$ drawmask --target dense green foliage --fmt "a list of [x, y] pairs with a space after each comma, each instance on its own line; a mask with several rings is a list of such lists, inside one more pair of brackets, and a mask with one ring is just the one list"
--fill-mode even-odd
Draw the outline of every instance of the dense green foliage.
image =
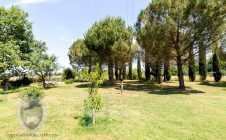
[[[101, 67], [103, 63], [107, 63], [109, 76], [110, 86], [114, 85], [113, 84], [113, 71], [114, 63], [118, 63], [119, 69], [123, 70], [123, 67], [125, 67], [125, 62], [128, 62], [128, 55], [130, 50], [132, 38], [132, 33], [131, 28], [126, 28], [126, 26], [124, 20], [120, 18], [108, 17], [96, 23], [86, 32], [85, 37], [85, 43], [88, 49], [89, 49], [97, 53], [98, 61], [100, 63]], [[122, 50], [120, 55], [118, 55], [114, 54], [121, 51], [116, 49], [126, 50], [125, 51], [124, 53]], [[117, 59], [116, 61], [114, 60]]]
[[189, 67], [188, 65], [189, 69], [188, 76], [189, 76], [189, 80], [193, 82], [194, 82], [196, 78], [196, 74], [195, 61], [193, 50], [192, 49], [189, 53], [189, 62], [188, 63]]
[[[15, 70], [20, 70], [19, 67], [23, 67], [24, 65], [24, 60], [27, 60], [28, 54], [31, 50], [31, 45], [33, 41], [33, 36], [32, 32], [31, 23], [27, 20], [28, 16], [29, 15], [20, 9], [20, 8], [13, 6], [11, 8], [7, 9], [3, 7], [0, 7], [0, 31], [1, 29], [0, 38], [0, 78], [2, 79], [9, 78], [14, 75]], [[10, 74], [6, 74], [5, 71], [10, 71]]]
[[0, 82], [0, 87], [3, 87], [4, 90], [9, 90], [21, 87], [28, 86], [34, 81], [30, 78], [24, 76], [21, 78], [19, 78], [15, 80], [9, 80], [5, 79]]
[[80, 39], [76, 40], [70, 48], [68, 54], [71, 66], [75, 69], [78, 70], [82, 68], [87, 68], [88, 66], [89, 72], [90, 72], [92, 68], [92, 64], [93, 66], [97, 61], [97, 56], [95, 52], [91, 50], [90, 50], [85, 46], [84, 41], [85, 40], [81, 40]]
[[27, 87], [29, 88], [25, 88], [21, 96], [20, 96], [22, 100], [23, 100], [29, 104], [29, 107], [31, 107], [35, 106], [39, 104], [41, 99], [44, 97], [44, 92], [38, 88], [36, 87]]
[[62, 75], [64, 80], [67, 79], [65, 80], [70, 79], [74, 79], [75, 77], [75, 76], [72, 69], [68, 68], [64, 69]]
[[[76, 70], [88, 68], [88, 73], [92, 72], [92, 66], [98, 62], [100, 64], [100, 68], [104, 64], [108, 64], [108, 71], [110, 86], [112, 86], [114, 81], [113, 82], [114, 78], [113, 69], [115, 65], [115, 75], [116, 79], [125, 78], [126, 72], [126, 63], [130, 63], [130, 66], [134, 56], [136, 52], [137, 46], [132, 44], [132, 27], [126, 27], [124, 20], [120, 18], [111, 17], [107, 17], [95, 23], [86, 33], [83, 40], [76, 40], [73, 44], [69, 50], [68, 56], [69, 56], [70, 63]], [[130, 67], [129, 71], [132, 71]]]
[[[199, 70], [200, 72], [201, 80], [206, 80], [206, 50], [210, 48], [212, 44], [220, 40], [224, 36], [225, 28], [225, 15], [226, 11], [222, 5], [226, 5], [224, 1], [217, 0], [217, 1], [212, 0], [207, 2], [203, 0], [198, 1], [182, 0], [184, 1], [169, 0], [154, 0], [148, 7], [140, 12], [135, 28], [136, 28], [136, 34], [137, 40], [140, 46], [144, 49], [145, 53], [145, 69], [149, 72], [149, 65], [152, 70], [152, 74], [155, 78], [157, 83], [161, 83], [161, 78], [160, 78], [163, 60], [162, 55], [166, 55], [170, 53], [171, 60], [176, 61], [178, 71], [179, 88], [185, 90], [183, 65], [186, 64], [189, 59], [189, 52], [199, 49], [199, 62], [200, 66]], [[191, 80], [195, 79], [194, 63], [191, 61], [190, 70]], [[146, 79], [148, 79], [150, 73], [146, 73]]]
[[56, 57], [47, 55], [45, 43], [38, 41], [34, 40], [32, 32], [32, 24], [28, 20], [28, 14], [16, 6], [11, 6], [13, 7], [7, 9], [0, 6], [0, 28], [1, 32], [0, 37], [0, 79], [4, 79], [2, 80], [5, 81], [5, 89], [8, 89], [8, 86], [18, 87], [19, 86], [25, 85], [28, 83], [16, 83], [10, 84], [9, 81], [10, 77], [15, 76], [24, 76], [30, 73], [34, 73], [40, 76], [43, 82], [43, 87], [46, 87], [45, 81], [45, 77], [51, 75], [53, 71], [57, 70]]
[[42, 82], [44, 88], [47, 88], [46, 81], [45, 83], [45, 79], [47, 76], [51, 76], [58, 68], [57, 59], [54, 55], [50, 56], [46, 53], [47, 47], [46, 47], [44, 42], [39, 41], [35, 41], [34, 44], [32, 52], [31, 51], [29, 61], [27, 61], [26, 65], [29, 70], [31, 70], [37, 75], [41, 78]]
[[213, 55], [213, 75], [216, 82], [219, 82], [221, 80], [222, 76], [222, 74], [220, 70], [220, 63], [216, 50]]

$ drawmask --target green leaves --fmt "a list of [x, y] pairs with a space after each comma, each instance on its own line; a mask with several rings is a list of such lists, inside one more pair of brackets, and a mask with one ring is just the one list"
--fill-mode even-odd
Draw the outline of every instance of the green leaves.
[[23, 68], [24, 64], [25, 64], [24, 61], [27, 60], [27, 54], [31, 51], [30, 48], [31, 44], [32, 46], [33, 38], [31, 26], [31, 23], [27, 20], [28, 14], [23, 11], [18, 7], [16, 6], [12, 6], [11, 8], [7, 9], [3, 8], [5, 7], [0, 7], [0, 59], [0, 74], [4, 73], [7, 69], [8, 70], [19, 68]]
[[20, 57], [19, 56], [20, 52], [21, 53], [19, 49], [19, 46], [14, 45], [14, 42], [10, 41], [11, 42], [4, 43], [0, 42], [0, 71], [2, 71], [2, 72], [6, 70], [11, 68], [13, 66], [18, 66], [22, 64], [24, 62], [22, 62]]
[[40, 101], [44, 96], [44, 92], [39, 89], [40, 88], [34, 87], [27, 87], [29, 88], [25, 88], [23, 94], [21, 96], [22, 99], [27, 102], [35, 100]]
[[125, 22], [120, 18], [108, 17], [94, 24], [88, 31], [85, 35], [85, 43], [88, 49], [92, 50], [96, 52], [97, 52], [98, 56], [105, 62], [107, 62], [112, 59], [113, 55], [114, 55], [113, 48], [114, 44], [121, 39], [122, 40], [126, 42], [128, 45], [132, 40], [132, 34], [129, 28], [127, 29], [125, 25]]
[[89, 67], [93, 64], [95, 64], [97, 60], [97, 56], [95, 52], [91, 50], [88, 49], [84, 43], [84, 40], [77, 39], [79, 40], [76, 40], [70, 48], [68, 54], [70, 62], [70, 64], [71, 64], [73, 68], [79, 69], [80, 67], [84, 67], [88, 66]]
[[100, 110], [103, 106], [103, 102], [101, 97], [102, 96], [98, 95], [98, 90], [99, 86], [103, 83], [104, 76], [102, 70], [99, 65], [100, 64], [96, 64], [94, 68], [94, 72], [93, 70], [89, 75], [88, 74], [89, 80], [91, 83], [89, 89], [89, 94], [88, 98], [84, 100], [84, 105], [86, 110], [92, 110], [92, 121], [95, 126], [95, 116], [96, 112]]
[[56, 56], [52, 55], [52, 56], [47, 55], [46, 51], [47, 47], [46, 47], [44, 42], [39, 41], [35, 41], [33, 47], [32, 46], [32, 51], [29, 55], [29, 59], [26, 63], [26, 68], [32, 71], [39, 76], [44, 80], [43, 78], [45, 78], [47, 76], [51, 76], [53, 72], [57, 70], [59, 68], [57, 63], [57, 59]]
[[88, 99], [84, 100], [84, 105], [86, 109], [91, 109], [95, 108], [97, 112], [98, 111], [103, 107], [103, 103], [102, 99], [100, 95], [96, 95], [94, 96], [89, 96]]

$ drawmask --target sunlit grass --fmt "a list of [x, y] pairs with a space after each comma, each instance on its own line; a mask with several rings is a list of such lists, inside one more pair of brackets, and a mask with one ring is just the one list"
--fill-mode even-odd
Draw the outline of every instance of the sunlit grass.
[[[84, 118], [83, 101], [88, 96], [86, 83], [76, 83], [56, 88], [45, 90], [45, 97], [43, 100], [47, 110], [47, 117], [43, 126], [37, 131], [31, 133], [42, 134], [57, 134], [57, 137], [45, 137], [40, 139], [99, 139], [123, 139], [183, 139], [226, 139], [226, 82], [217, 83], [209, 82], [206, 86], [199, 82], [186, 82], [187, 91], [178, 90], [178, 81], [172, 81], [158, 85], [148, 82], [126, 81], [125, 86], [125, 90], [122, 96], [118, 89], [104, 87], [99, 90], [102, 97], [105, 103], [103, 110], [98, 114], [96, 126], [88, 125], [84, 125], [83, 121], [90, 118]], [[30, 133], [19, 125], [17, 117], [18, 105], [20, 103], [19, 92], [15, 93], [0, 95], [0, 139], [15, 139], [6, 136], [7, 134]], [[26, 136], [19, 139], [28, 139]]]

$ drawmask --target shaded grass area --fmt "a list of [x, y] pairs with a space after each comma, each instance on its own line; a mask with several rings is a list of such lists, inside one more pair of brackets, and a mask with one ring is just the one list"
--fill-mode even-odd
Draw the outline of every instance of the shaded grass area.
[[147, 92], [151, 94], [167, 95], [174, 94], [189, 94], [204, 93], [204, 92], [199, 90], [193, 89], [190, 87], [186, 87], [186, 90], [181, 90], [176, 86], [165, 85], [145, 84], [132, 84], [129, 83], [125, 84], [125, 88], [126, 90], [141, 91]]
[[214, 87], [226, 87], [226, 81], [221, 81], [223, 82], [217, 82], [219, 83], [214, 82], [204, 83], [200, 83], [200, 85], [202, 85]]
[[[61, 140], [76, 139], [84, 140], [91, 139], [109, 140], [146, 139], [194, 139], [198, 140], [203, 139], [226, 139], [226, 110], [226, 86], [213, 86], [203, 85], [198, 82], [186, 82], [187, 89], [184, 91], [178, 90], [178, 81], [173, 81], [157, 85], [152, 82], [138, 81], [125, 81], [125, 90], [121, 96], [119, 88], [119, 83], [115, 83], [115, 88], [111, 88], [104, 86], [99, 89], [99, 93], [102, 97], [104, 102], [104, 107], [97, 115], [97, 121], [96, 126], [90, 125], [91, 121], [89, 116], [84, 115], [83, 106], [84, 100], [88, 95], [88, 82], [76, 83], [46, 90], [43, 102], [47, 110], [47, 117], [43, 127], [34, 133], [41, 134], [57, 134], [57, 137], [45, 137], [39, 139], [57, 139]], [[0, 99], [8, 99], [0, 102], [0, 131], [0, 139], [15, 139], [6, 136], [6, 134], [15, 133], [28, 133], [24, 128], [20, 127], [17, 118], [17, 109], [21, 98], [17, 98], [20, 92], [13, 94], [8, 94], [0, 95]], [[26, 140], [28, 137], [21, 137], [20, 139]]]
[[[172, 85], [158, 85], [153, 82], [139, 81], [127, 81], [125, 82], [124, 83], [124, 89], [134, 91], [143, 91], [152, 94], [166, 95], [175, 94], [191, 94], [204, 93], [204, 92], [199, 90], [193, 89], [191, 89], [193, 88], [188, 86], [187, 85], [186, 90], [180, 90], [177, 85], [170, 86]], [[82, 84], [76, 85], [76, 87], [81, 88], [88, 88], [89, 86], [89, 84], [88, 83], [84, 83]], [[116, 88], [114, 89], [120, 90], [120, 86], [119, 83], [115, 83], [114, 87]], [[102, 86], [102, 88], [106, 88], [108, 87], [106, 84]], [[168, 84], [171, 83], [176, 83], [174, 82], [167, 82]], [[220, 86], [219, 84], [218, 86]]]

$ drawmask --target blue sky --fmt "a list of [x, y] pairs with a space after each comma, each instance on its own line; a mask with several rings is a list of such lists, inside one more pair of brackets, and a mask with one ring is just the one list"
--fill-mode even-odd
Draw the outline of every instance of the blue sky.
[[10, 7], [10, 5], [16, 4], [18, 5], [29, 14], [29, 19], [33, 24], [33, 32], [36, 40], [44, 40], [47, 44], [49, 54], [54, 54], [58, 57], [58, 61], [61, 66], [66, 67], [70, 67], [69, 61], [67, 55], [68, 49], [71, 45], [73, 41], [79, 38], [83, 38], [83, 36], [88, 29], [92, 26], [94, 22], [100, 20], [106, 16], [120, 16], [125, 20], [127, 25], [134, 25], [139, 11], [147, 6], [150, 0], [0, 0], [0, 6]]

